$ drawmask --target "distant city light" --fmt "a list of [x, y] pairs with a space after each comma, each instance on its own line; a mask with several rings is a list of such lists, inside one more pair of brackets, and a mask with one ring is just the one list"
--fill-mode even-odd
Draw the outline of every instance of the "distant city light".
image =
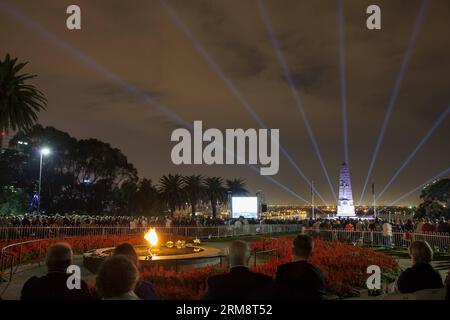
[[43, 148], [40, 150], [41, 154], [45, 156], [50, 154], [51, 152], [49, 148]]

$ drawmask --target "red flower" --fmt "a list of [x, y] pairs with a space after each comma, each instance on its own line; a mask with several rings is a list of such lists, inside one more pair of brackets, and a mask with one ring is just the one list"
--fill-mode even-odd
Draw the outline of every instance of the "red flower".
[[[364, 287], [366, 277], [366, 270], [369, 265], [378, 265], [384, 274], [390, 273], [394, 275], [399, 274], [399, 266], [397, 261], [392, 257], [375, 252], [368, 248], [362, 248], [333, 241], [326, 241], [315, 238], [314, 254], [309, 261], [323, 271], [327, 280], [328, 291], [342, 297], [352, 295], [356, 288]], [[226, 268], [209, 266], [201, 268], [182, 270], [177, 273], [173, 268], [168, 270], [161, 267], [146, 269], [141, 273], [143, 278], [153, 283], [162, 298], [167, 299], [200, 299], [206, 290], [208, 276], [225, 272]], [[80, 254], [92, 249], [115, 246], [120, 243], [127, 242], [135, 245], [145, 243], [141, 235], [130, 236], [126, 235], [106, 235], [102, 236], [92, 236], [60, 238], [37, 242], [11, 248], [8, 252], [18, 258], [20, 252], [22, 262], [32, 261], [43, 257], [48, 247], [57, 242], [68, 242], [72, 247], [75, 254]], [[283, 237], [281, 238], [263, 238], [251, 243], [251, 249], [258, 251], [276, 250], [276, 258], [269, 251], [266, 255], [267, 260], [263, 263], [251, 268], [255, 271], [274, 277], [278, 266], [291, 261], [292, 238]], [[175, 236], [161, 235], [161, 241], [184, 239], [183, 237]], [[5, 247], [6, 243], [0, 243], [0, 248]]]

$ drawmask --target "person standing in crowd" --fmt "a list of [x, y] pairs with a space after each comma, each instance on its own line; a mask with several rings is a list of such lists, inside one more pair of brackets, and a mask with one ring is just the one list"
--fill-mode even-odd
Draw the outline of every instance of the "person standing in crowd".
[[415, 232], [417, 233], [421, 233], [423, 232], [422, 228], [424, 224], [424, 220], [422, 217], [416, 225], [416, 227]]
[[364, 225], [362, 221], [360, 220], [362, 219], [358, 219], [358, 220], [355, 226], [355, 230], [361, 232], [359, 231], [363, 231], [364, 229]]
[[169, 217], [167, 217], [166, 220], [165, 227], [170, 228], [172, 225], [172, 219]]
[[389, 221], [385, 221], [382, 226], [382, 230], [383, 240], [384, 246], [389, 248], [392, 247], [392, 234], [393, 236], [392, 230], [392, 226], [390, 222]]
[[308, 261], [313, 252], [313, 239], [307, 235], [299, 235], [294, 239], [292, 248], [293, 262], [279, 266], [276, 273], [275, 286], [275, 297], [279, 299], [295, 300], [299, 299], [304, 300], [319, 300], [323, 299], [326, 291], [325, 278], [322, 272]]
[[419, 290], [426, 289], [436, 289], [443, 288], [443, 283], [440, 274], [430, 264], [433, 259], [433, 251], [429, 244], [425, 241], [414, 241], [409, 248], [409, 252], [412, 260], [413, 266], [402, 272], [397, 280], [397, 288], [400, 293], [413, 293]]
[[203, 298], [206, 300], [250, 300], [271, 299], [273, 291], [273, 279], [266, 275], [250, 271], [248, 265], [248, 261], [250, 257], [250, 249], [247, 243], [243, 241], [233, 241], [229, 248], [229, 256], [230, 272], [223, 274], [209, 277], [207, 283], [207, 290]]
[[372, 220], [369, 224], [368, 227], [369, 231], [374, 232], [376, 229], [376, 220]]
[[345, 225], [344, 229], [345, 231], [349, 231], [350, 232], [354, 230], [354, 227], [350, 220], [349, 219]]
[[404, 240], [408, 242], [410, 242], [412, 238], [412, 234], [414, 231], [414, 226], [411, 219], [408, 219], [404, 226]]
[[439, 221], [438, 227], [437, 228], [437, 232], [442, 233], [444, 233], [448, 235], [450, 233], [450, 229], [449, 222], [446, 221], [444, 217], [441, 217]]
[[404, 230], [405, 232], [409, 232], [410, 233], [414, 231], [414, 224], [413, 224], [411, 219], [408, 219], [404, 226]]
[[46, 264], [48, 271], [47, 275], [39, 278], [35, 277], [30, 278], [24, 285], [22, 289], [21, 296], [21, 300], [91, 300], [91, 295], [87, 284], [81, 279], [81, 288], [69, 289], [67, 285], [67, 281], [70, 274], [67, 273], [67, 269], [73, 262], [73, 253], [71, 247], [65, 243], [59, 243], [50, 247], [47, 252], [46, 259]]
[[422, 227], [422, 232], [427, 233], [433, 232], [435, 231], [435, 227], [434, 226], [430, 221], [430, 219], [426, 219], [425, 222]]

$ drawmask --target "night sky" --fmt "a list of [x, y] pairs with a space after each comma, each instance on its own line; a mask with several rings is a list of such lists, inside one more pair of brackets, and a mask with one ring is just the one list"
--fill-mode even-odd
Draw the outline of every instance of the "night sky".
[[[40, 122], [67, 132], [78, 138], [94, 137], [118, 147], [138, 169], [140, 176], [157, 180], [162, 174], [175, 173], [245, 178], [251, 192], [262, 190], [268, 203], [303, 204], [300, 200], [242, 165], [204, 166], [174, 166], [170, 159], [170, 133], [181, 125], [118, 85], [98, 69], [108, 70], [190, 123], [201, 119], [205, 128], [259, 128], [258, 124], [180, 30], [158, 0], [74, 0], [66, 1], [44, 0], [0, 0], [0, 57], [8, 53], [30, 63], [25, 71], [39, 75], [34, 82], [45, 94], [49, 101], [47, 110], [40, 115]], [[308, 178], [314, 179], [316, 187], [328, 203], [334, 203], [332, 193], [325, 177], [262, 19], [255, 0], [170, 0], [169, 4], [199, 41], [227, 78], [269, 127], [280, 129], [280, 141]], [[345, 0], [345, 50], [348, 115], [349, 157], [354, 197], [358, 202], [381, 127], [422, 1], [416, 0]], [[344, 158], [342, 126], [337, 1], [264, 0], [297, 90], [337, 194], [339, 167]], [[450, 0], [431, 0], [405, 72], [372, 176], [378, 190], [384, 186], [440, 116], [450, 106]], [[381, 202], [387, 204], [447, 168], [450, 162], [450, 121], [447, 117], [382, 197]], [[280, 153], [280, 171], [274, 178], [302, 197], [309, 199], [309, 187]], [[71, 4], [80, 5], [82, 12], [82, 31], [69, 31], [66, 27], [66, 7]], [[380, 5], [382, 12], [382, 30], [371, 31], [366, 28], [366, 8], [371, 4]], [[420, 202], [416, 192], [398, 204], [414, 204]], [[37, 23], [53, 35], [49, 41], [33, 23]], [[371, 202], [369, 183], [363, 203]], [[24, 21], [4, 8], [14, 9], [17, 14], [27, 17]], [[100, 65], [85, 64], [87, 55]]]

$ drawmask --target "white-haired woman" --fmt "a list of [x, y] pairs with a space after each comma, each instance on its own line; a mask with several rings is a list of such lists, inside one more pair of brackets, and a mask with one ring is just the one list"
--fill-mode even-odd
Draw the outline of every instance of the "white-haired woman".
[[402, 272], [397, 281], [397, 287], [399, 292], [404, 293], [412, 293], [424, 289], [436, 289], [443, 288], [443, 283], [441, 275], [430, 264], [433, 259], [433, 251], [429, 244], [425, 241], [414, 241], [409, 248], [409, 252], [412, 260], [413, 266]]

